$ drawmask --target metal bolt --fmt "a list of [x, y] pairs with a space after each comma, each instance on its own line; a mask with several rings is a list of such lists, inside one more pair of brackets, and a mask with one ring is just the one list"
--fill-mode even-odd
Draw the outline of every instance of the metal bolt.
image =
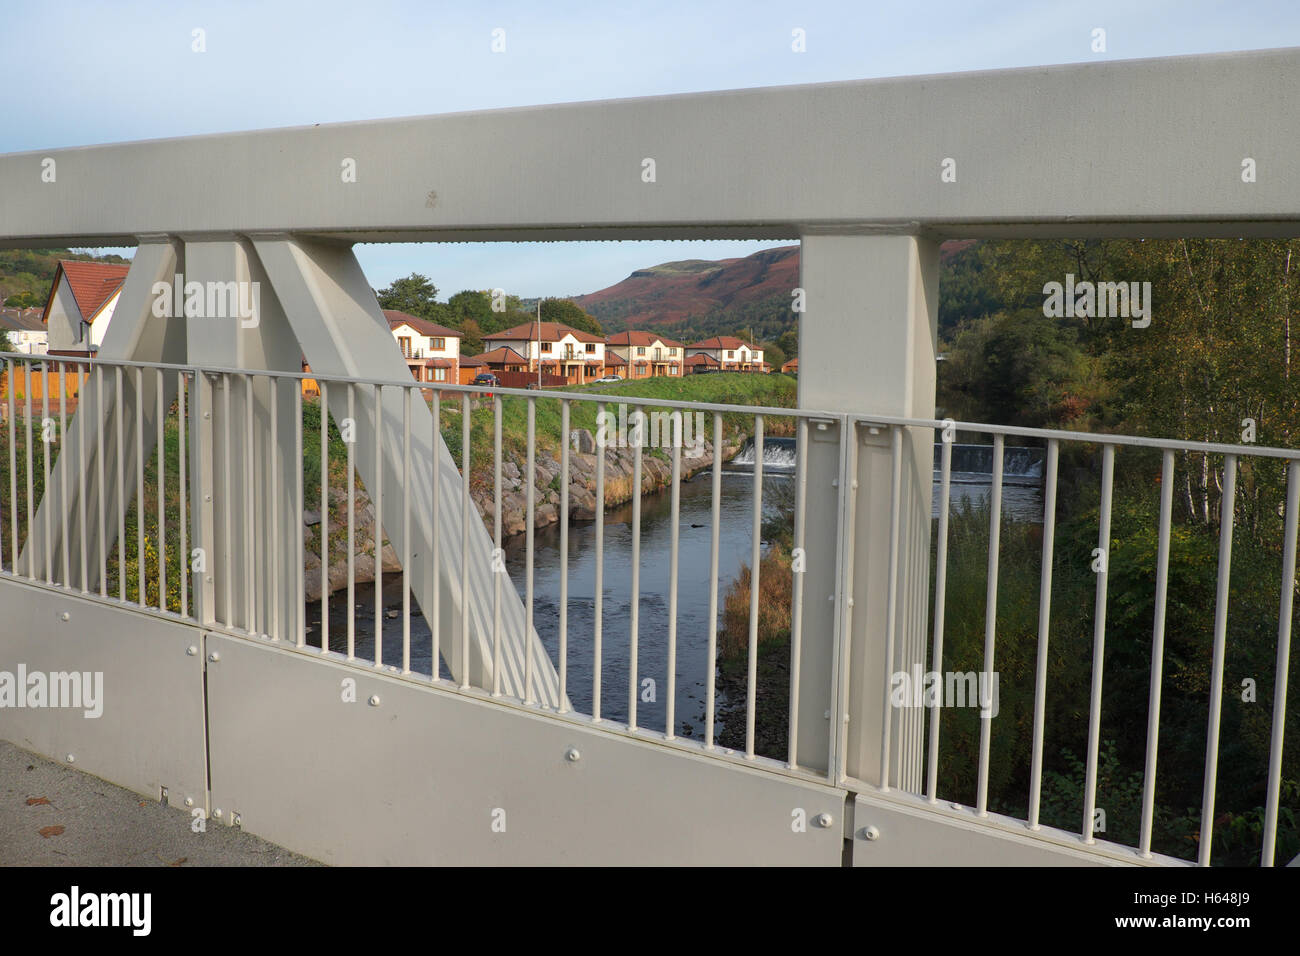
[[198, 652], [198, 649], [196, 645], [189, 645], [186, 650], [187, 656], [197, 656]]
[[65, 611], [60, 614], [60, 620], [64, 622], [70, 621], [70, 613]]
[[957, 802], [950, 802], [950, 808], [954, 810], [958, 810], [962, 809], [962, 805]]
[[379, 706], [381, 701], [379, 695], [370, 695], [368, 702], [371, 706]]
[[830, 814], [826, 813], [821, 813], [814, 818], [814, 824], [820, 828], [829, 828], [832, 823], [832, 818]]
[[208, 660], [214, 663], [220, 661], [220, 656], [219, 652], [213, 651], [208, 656]]
[[205, 500], [211, 502], [212, 498], [211, 494], [205, 494], [204, 498]]
[[236, 813], [232, 817], [232, 824], [235, 826], [240, 826], [242, 823], [242, 818], [240, 814]]
[[212, 816], [216, 819], [221, 819], [223, 816], [223, 811], [219, 808], [214, 808]]
[[566, 759], [570, 762], [577, 762], [580, 758], [580, 753], [575, 747], [571, 747], [565, 752]]
[[874, 841], [878, 839], [880, 835], [879, 830], [874, 826], [868, 826], [863, 829], [862, 834], [863, 839], [870, 841]]
[[75, 756], [70, 753], [66, 755], [66, 760], [69, 764], [75, 762]]
[[204, 412], [203, 416], [204, 420], [210, 420], [211, 418], [211, 413], [209, 412]]
[[191, 797], [187, 797], [184, 801], [184, 805], [187, 807], [193, 807], [194, 803], [194, 799]]

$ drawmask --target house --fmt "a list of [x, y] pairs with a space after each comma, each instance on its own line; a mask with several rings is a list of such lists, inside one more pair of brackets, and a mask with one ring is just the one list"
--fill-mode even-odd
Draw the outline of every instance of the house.
[[396, 310], [384, 310], [384, 315], [412, 375], [419, 382], [434, 382], [458, 384], [460, 377], [460, 332]]
[[649, 332], [630, 330], [606, 337], [606, 354], [618, 354], [627, 364], [627, 378], [641, 378], [663, 376], [681, 376], [684, 358], [684, 346], [679, 342], [661, 337]]
[[[722, 371], [734, 371], [759, 372], [768, 371], [769, 367], [763, 362], [763, 350], [732, 336], [716, 336], [686, 346], [686, 356], [688, 360], [693, 356], [705, 355], [718, 362], [718, 369]], [[696, 363], [693, 369], [698, 372], [703, 367], [713, 367]]]
[[780, 366], [780, 371], [785, 374], [797, 375], [798, 369], [798, 358], [796, 357], [788, 360]]
[[115, 310], [129, 266], [77, 260], [59, 260], [43, 313], [42, 320], [47, 332], [47, 349], [50, 354], [89, 356], [97, 351], [102, 342]]
[[540, 364], [541, 372], [563, 378], [567, 384], [582, 384], [604, 376], [606, 351], [605, 338], [558, 323], [533, 321], [483, 337], [484, 342], [494, 347], [492, 351], [503, 348], [510, 350], [523, 358], [526, 364], [525, 371], [536, 372]]
[[47, 329], [37, 310], [4, 309], [0, 314], [0, 330], [7, 334], [9, 344], [14, 351], [26, 354], [36, 354], [45, 353], [47, 349]]
[[612, 351], [607, 348], [605, 359], [605, 376], [614, 375], [624, 379], [628, 378], [628, 373], [629, 369], [627, 361], [615, 351]]
[[530, 363], [523, 355], [511, 348], [502, 346], [476, 357], [484, 368], [479, 370], [496, 373], [505, 372], [520, 372], [535, 371], [535, 365], [530, 369]]
[[472, 384], [474, 378], [479, 374], [491, 371], [484, 361], [482, 356], [462, 356], [459, 360], [459, 375], [458, 384], [465, 385]]

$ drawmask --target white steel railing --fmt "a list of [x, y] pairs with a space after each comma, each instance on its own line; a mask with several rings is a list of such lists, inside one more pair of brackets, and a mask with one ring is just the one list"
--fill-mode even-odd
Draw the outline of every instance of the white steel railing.
[[[788, 524], [792, 555], [804, 553], [810, 509], [832, 509], [844, 541], [833, 575], [846, 607], [852, 606], [852, 545], [858, 504], [885, 490], [854, 484], [837, 495], [809, 494], [810, 425], [838, 432], [841, 469], [853, 473], [858, 427], [887, 430], [891, 468], [885, 631], [853, 649], [884, 655], [886, 680], [915, 663], [942, 674], [953, 622], [974, 607], [949, 603], [954, 433], [990, 437], [981, 674], [997, 674], [1005, 439], [1013, 437], [1042, 447], [1039, 582], [1025, 826], [1031, 833], [1059, 820], [1044, 821], [1043, 779], [1060, 746], [1048, 738], [1054, 570], [1065, 565], [1056, 540], [1061, 450], [1098, 472], [1097, 551], [1109, 555], [1116, 463], [1129, 455], [1160, 455], [1159, 518], [1137, 852], [1152, 854], [1177, 456], [1213, 456], [1222, 470], [1198, 863], [1209, 864], [1213, 841], [1239, 461], [1283, 471], [1279, 605], [1260, 861], [1273, 864], [1283, 799], [1287, 679], [1295, 581], [1300, 451], [737, 405], [670, 402], [606, 393], [543, 392], [274, 372], [32, 356], [5, 354], [5, 435], [0, 458], [0, 567], [5, 577], [261, 640], [516, 707], [863, 792], [910, 788], [934, 805], [955, 800], [940, 770], [944, 756], [940, 700], [916, 712], [893, 707], [890, 682], [877, 690], [853, 687], [847, 657], [855, 633], [848, 612], [837, 618], [828, 685], [808, 680], [804, 573], [795, 563], [774, 582], [764, 570], [766, 520]], [[932, 429], [938, 442], [931, 610], [916, 616], [900, 583], [904, 435]], [[1094, 575], [1087, 728], [1080, 840], [1095, 843], [1107, 645], [1108, 565]], [[855, 781], [846, 770], [844, 720], [832, 719], [824, 753], [800, 753], [800, 711], [811, 695], [839, 717], [882, 714], [879, 783]], [[620, 405], [660, 425], [660, 449], [643, 440], [581, 453], [571, 441], [573, 427]], [[543, 473], [557, 452], [554, 505], [537, 501], [549, 488], [523, 480], [522, 566], [508, 567], [508, 453], [521, 455], [524, 479]], [[974, 752], [952, 755], [945, 766], [973, 759], [975, 815], [1015, 811], [1005, 795], [993, 800], [993, 718], [981, 719]], [[554, 609], [539, 615], [539, 509], [555, 509]], [[412, 434], [418, 402], [431, 412], [434, 453], [448, 440], [447, 462], [421, 487]], [[764, 589], [789, 588], [788, 648], [763, 655]], [[682, 454], [688, 415], [706, 420], [713, 461], [689, 483]], [[744, 638], [725, 691], [719, 689], [719, 615]], [[309, 635], [306, 512], [317, 510], [312, 588], [320, 591], [319, 632]], [[473, 577], [480, 508], [490, 515], [491, 584]], [[926, 745], [913, 773], [891, 747], [896, 720]], [[396, 544], [401, 609], [385, 607], [384, 540]], [[590, 466], [593, 507], [575, 524], [572, 479]], [[778, 474], [764, 461], [775, 435], [794, 439], [793, 464]], [[364, 512], [375, 516], [363, 542], [359, 531], [362, 457], [373, 463]], [[705, 499], [708, 519], [683, 527], [683, 496]], [[361, 565], [372, 565], [373, 606], [358, 609]], [[681, 625], [684, 594], [706, 609], [687, 635]], [[414, 525], [430, 518], [433, 537], [423, 566]], [[664, 511], [646, 561], [646, 506]], [[741, 475], [724, 457], [743, 443], [752, 465]], [[760, 738], [759, 723], [784, 728], [784, 746]], [[661, 478], [667, 501], [645, 494], [650, 472]], [[385, 657], [385, 622], [395, 620], [393, 642], [399, 653]], [[307, 439], [319, 450], [319, 474], [308, 474]], [[726, 579], [747, 565], [749, 594]], [[471, 641], [486, 647], [482, 669], [473, 671]], [[303, 400], [303, 380], [319, 383], [320, 401]], [[682, 717], [686, 706], [702, 707], [702, 729]], [[605, 503], [615, 485], [626, 492], [626, 508]], [[643, 584], [667, 565], [662, 593]], [[365, 660], [358, 653], [365, 625], [374, 648]], [[653, 604], [657, 623], [647, 632], [641, 612]], [[760, 679], [768, 664], [789, 679]], [[522, 601], [521, 627], [505, 611]], [[306, 432], [305, 406], [320, 410]], [[640, 665], [654, 651], [653, 675]], [[684, 556], [698, 573], [683, 577]]]

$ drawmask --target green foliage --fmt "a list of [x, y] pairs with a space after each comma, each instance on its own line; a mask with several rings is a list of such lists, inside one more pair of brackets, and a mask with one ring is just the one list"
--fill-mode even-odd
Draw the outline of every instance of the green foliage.
[[541, 317], [543, 321], [558, 323], [599, 336], [604, 335], [601, 325], [595, 318], [584, 311], [570, 300], [549, 298], [541, 302]]

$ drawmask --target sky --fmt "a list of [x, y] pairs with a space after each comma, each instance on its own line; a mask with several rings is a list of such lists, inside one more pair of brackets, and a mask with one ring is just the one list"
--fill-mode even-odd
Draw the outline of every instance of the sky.
[[[1300, 4], [1292, 0], [1022, 0], [719, 2], [707, 0], [473, 2], [210, 0], [206, 2], [40, 2], [0, 0], [0, 153], [220, 132], [640, 96], [1093, 61], [1300, 46]], [[614, 242], [357, 245], [358, 259], [376, 289], [415, 271], [430, 277], [443, 298], [461, 289], [505, 288], [524, 297], [581, 294], [615, 284], [636, 269], [676, 259], [739, 257], [782, 242]], [[1105, 30], [1105, 52], [1093, 51], [1097, 28]], [[804, 31], [805, 51], [794, 51], [794, 30]], [[492, 52], [496, 30], [503, 30], [505, 50]], [[204, 52], [195, 52], [195, 30], [202, 30]]]

